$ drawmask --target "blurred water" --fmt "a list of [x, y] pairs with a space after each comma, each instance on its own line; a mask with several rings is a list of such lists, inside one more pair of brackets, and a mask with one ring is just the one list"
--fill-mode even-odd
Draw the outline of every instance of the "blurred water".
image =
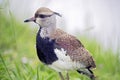
[[[58, 18], [58, 26], [64, 28], [68, 32], [71, 34], [81, 34], [89, 36], [89, 38], [94, 38], [96, 39], [104, 45], [104, 48], [112, 47], [114, 51], [118, 50], [118, 49], [120, 45], [120, 24], [120, 4], [119, 6], [120, 0], [91, 0], [93, 1], [87, 0], [28, 0], [9, 0], [9, 9], [12, 13], [12, 14], [16, 15], [17, 18], [20, 19], [21, 23], [25, 19], [33, 16], [37, 8], [44, 6], [49, 8], [53, 10], [62, 14], [63, 16], [62, 18]], [[5, 0], [0, 0], [0, 5], [3, 1]]]

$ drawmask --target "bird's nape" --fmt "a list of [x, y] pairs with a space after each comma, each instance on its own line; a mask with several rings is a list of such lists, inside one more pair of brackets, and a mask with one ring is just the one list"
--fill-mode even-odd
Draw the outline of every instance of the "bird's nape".
[[56, 12], [53, 13], [57, 15], [61, 17], [62, 17], [62, 15]]

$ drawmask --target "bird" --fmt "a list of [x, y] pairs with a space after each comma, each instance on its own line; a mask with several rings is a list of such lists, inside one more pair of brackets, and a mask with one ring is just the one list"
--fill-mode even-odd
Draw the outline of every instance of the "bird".
[[[91, 54], [84, 46], [79, 39], [76, 38], [76, 37], [69, 34], [56, 26], [56, 20], [57, 22], [56, 16], [58, 16], [62, 17], [62, 15], [60, 13], [53, 11], [50, 9], [46, 7], [40, 7], [35, 13], [35, 15], [31, 18], [25, 20], [24, 22], [34, 22], [39, 25], [39, 29], [36, 36], [36, 49], [37, 55], [40, 61], [45, 65], [51, 68], [57, 72], [58, 72], [59, 75], [61, 80], [70, 80], [69, 73], [67, 72], [74, 70], [81, 74], [88, 76], [91, 80], [95, 80], [96, 77], [95, 76], [92, 70], [92, 69], [96, 68], [96, 65], [94, 60]], [[61, 73], [66, 72], [65, 76]]]

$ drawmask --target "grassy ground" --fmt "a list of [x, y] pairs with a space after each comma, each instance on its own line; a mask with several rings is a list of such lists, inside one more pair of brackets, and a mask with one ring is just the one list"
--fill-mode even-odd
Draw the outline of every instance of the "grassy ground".
[[[21, 23], [15, 20], [15, 18], [11, 16], [6, 18], [5, 15], [1, 14], [0, 17], [0, 80], [60, 80], [58, 75], [57, 73], [46, 66], [45, 66], [39, 61], [37, 56], [36, 53], [35, 44], [35, 40], [36, 30], [31, 30], [30, 27], [29, 29], [27, 24], [25, 24]], [[80, 37], [80, 39], [85, 46], [92, 54], [95, 59], [97, 66], [97, 67], [94, 71], [95, 75], [97, 76], [97, 80], [120, 80], [120, 64], [119, 53], [114, 54], [110, 49], [109, 49], [105, 51], [95, 40], [91, 40], [86, 38]], [[78, 74], [77, 72], [72, 71], [71, 70], [70, 75], [71, 80], [90, 80], [86, 76]]]

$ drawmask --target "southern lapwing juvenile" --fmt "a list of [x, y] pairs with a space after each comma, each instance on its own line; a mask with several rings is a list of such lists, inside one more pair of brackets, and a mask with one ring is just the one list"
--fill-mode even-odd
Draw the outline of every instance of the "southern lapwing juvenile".
[[88, 76], [91, 80], [95, 80], [95, 77], [91, 69], [96, 67], [95, 63], [92, 57], [88, 51], [87, 51], [83, 45], [77, 38], [73, 36], [68, 34], [62, 30], [57, 28], [56, 27], [56, 15], [61, 16], [60, 14], [49, 9], [44, 7], [42, 7], [38, 9], [33, 17], [24, 21], [25, 22], [32, 22], [32, 21], [38, 24], [39, 26], [40, 27], [36, 37], [36, 46], [37, 54], [41, 62], [48, 66], [49, 67], [57, 71], [59, 74], [61, 78], [61, 80], [65, 80], [65, 79], [62, 74], [63, 71], [66, 71], [66, 79], [69, 80], [69, 78], [68, 71], [73, 70], [75, 70], [80, 73]]

